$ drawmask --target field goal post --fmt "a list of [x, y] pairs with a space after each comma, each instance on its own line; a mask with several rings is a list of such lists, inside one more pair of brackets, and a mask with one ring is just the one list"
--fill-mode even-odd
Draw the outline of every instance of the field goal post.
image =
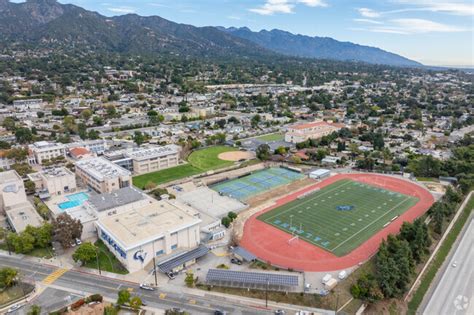
[[299, 236], [297, 235], [292, 236], [288, 241], [287, 241], [290, 246], [294, 243], [298, 241], [299, 240]]

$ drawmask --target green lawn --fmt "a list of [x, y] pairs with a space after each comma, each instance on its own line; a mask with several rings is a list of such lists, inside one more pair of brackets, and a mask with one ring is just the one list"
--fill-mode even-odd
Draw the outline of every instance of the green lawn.
[[[24, 254], [27, 255], [42, 258], [49, 259], [53, 257], [53, 252], [51, 247], [46, 247], [48, 248], [34, 248], [31, 252]], [[8, 251], [8, 248], [6, 243], [0, 243], [0, 249], [7, 251]], [[11, 251], [14, 252], [13, 248], [11, 248]]]
[[189, 176], [195, 175], [203, 172], [203, 171], [189, 164], [185, 164], [155, 172], [137, 176], [133, 178], [133, 184], [139, 188], [143, 189], [148, 182], [152, 182], [158, 185], [161, 184]]
[[143, 189], [148, 182], [152, 182], [158, 185], [202, 173], [207, 171], [221, 168], [233, 165], [234, 162], [222, 160], [218, 158], [219, 153], [235, 151], [238, 149], [224, 146], [215, 146], [192, 152], [188, 158], [188, 164], [181, 165], [151, 173], [140, 175], [133, 178], [133, 184], [139, 188]]
[[[128, 271], [126, 269], [109, 250], [105, 244], [101, 240], [97, 240], [94, 245], [99, 248], [99, 253], [98, 257], [101, 269], [103, 271], [111, 272], [119, 274], [128, 274]], [[98, 269], [97, 260], [98, 259], [94, 259], [94, 260], [84, 265], [84, 267], [95, 269]]]
[[256, 139], [267, 142], [280, 141], [284, 140], [284, 134], [282, 133], [271, 133], [273, 134], [268, 134], [256, 137], [254, 138]]
[[238, 149], [230, 147], [224, 146], [215, 146], [192, 152], [188, 158], [188, 162], [195, 167], [205, 171], [216, 169], [232, 165], [235, 163], [230, 161], [225, 161], [218, 158], [218, 154], [226, 152], [238, 151]]
[[410, 196], [401, 194], [351, 180], [345, 179], [336, 182], [312, 194], [284, 205], [259, 216], [258, 219], [290, 234], [288, 240], [294, 235], [310, 243], [328, 251], [338, 256], [342, 256], [347, 254], [367, 240], [395, 217], [402, 214], [417, 203], [418, 199]]

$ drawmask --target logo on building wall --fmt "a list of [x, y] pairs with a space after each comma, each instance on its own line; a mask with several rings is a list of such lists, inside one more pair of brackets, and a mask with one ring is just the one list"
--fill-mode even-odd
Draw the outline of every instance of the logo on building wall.
[[143, 263], [147, 255], [147, 253], [140, 249], [141, 250], [136, 251], [133, 256], [134, 260], [138, 260], [142, 262]]

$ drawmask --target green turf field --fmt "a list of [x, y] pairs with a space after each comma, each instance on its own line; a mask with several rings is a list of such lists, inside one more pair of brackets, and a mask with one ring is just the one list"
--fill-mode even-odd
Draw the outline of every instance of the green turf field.
[[294, 235], [299, 237], [296, 241], [304, 240], [312, 244], [331, 252], [337, 256], [343, 256], [359, 246], [381, 229], [396, 216], [402, 214], [417, 203], [417, 198], [347, 179], [343, 179], [325, 187], [318, 191], [279, 207], [259, 216], [258, 219], [288, 233], [289, 241]]
[[268, 134], [256, 137], [255, 139], [256, 139], [267, 142], [279, 141], [283, 141], [284, 139], [284, 134], [282, 133], [271, 133], [273, 134]]
[[239, 149], [223, 146], [215, 146], [192, 152], [188, 158], [188, 164], [185, 164], [155, 172], [141, 175], [133, 177], [133, 184], [139, 188], [144, 189], [145, 185], [150, 182], [157, 184], [157, 185], [184, 178], [190, 176], [206, 172], [207, 171], [221, 168], [233, 165], [235, 162], [221, 160], [217, 157], [220, 153], [232, 151], [236, 151]]
[[222, 160], [218, 158], [218, 154], [226, 152], [237, 151], [239, 149], [225, 146], [214, 146], [211, 147], [195, 151], [190, 154], [188, 158], [188, 162], [195, 167], [206, 171], [220, 168], [232, 165], [235, 162]]

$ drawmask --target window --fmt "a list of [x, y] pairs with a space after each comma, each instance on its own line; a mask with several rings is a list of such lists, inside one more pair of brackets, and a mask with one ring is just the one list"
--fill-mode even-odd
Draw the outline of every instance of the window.
[[156, 256], [160, 256], [160, 255], [164, 254], [164, 250], [161, 250], [156, 252]]
[[171, 248], [172, 250], [177, 249], [178, 245], [176, 244], [174, 245], [172, 245]]

